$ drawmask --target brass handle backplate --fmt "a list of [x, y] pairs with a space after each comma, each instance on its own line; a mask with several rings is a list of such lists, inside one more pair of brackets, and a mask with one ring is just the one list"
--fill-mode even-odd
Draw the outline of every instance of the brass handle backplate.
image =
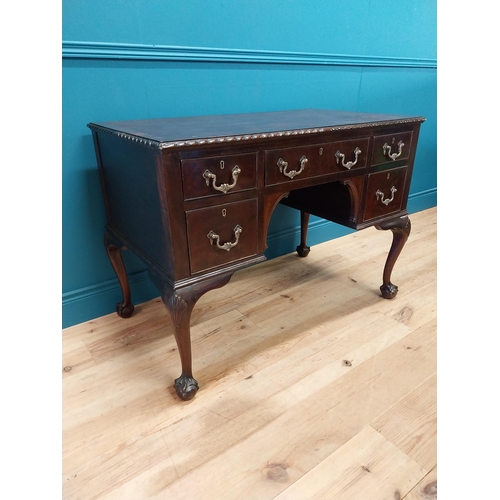
[[216, 185], [216, 174], [214, 174], [207, 169], [203, 174], [203, 177], [205, 180], [208, 187], [212, 179], [212, 187], [217, 191], [221, 192], [225, 194], [231, 189], [235, 187], [238, 179], [238, 175], [242, 172], [238, 165], [235, 165], [232, 170], [232, 175], [233, 181], [231, 184], [223, 183], [219, 186]]
[[344, 162], [345, 158], [345, 155], [338, 150], [335, 155], [337, 159], [337, 164], [341, 161], [342, 166], [348, 169], [350, 169], [356, 164], [358, 160], [358, 156], [361, 154], [361, 150], [357, 147], [354, 151], [355, 159], [354, 161], [349, 161], [346, 163]]
[[206, 235], [210, 241], [211, 246], [216, 242], [217, 247], [222, 250], [229, 251], [238, 244], [239, 238], [242, 231], [242, 227], [240, 225], [236, 225], [234, 229], [233, 228], [235, 238], [235, 242], [227, 242], [220, 245], [220, 236], [212, 230]]
[[400, 140], [398, 144], [398, 152], [396, 153], [392, 153], [391, 155], [391, 151], [392, 147], [388, 144], [386, 142], [383, 146], [383, 154], [388, 157], [394, 161], [395, 160], [400, 156], [401, 156], [403, 148], [405, 144]]
[[277, 163], [277, 164], [281, 173], [286, 176], [292, 179], [303, 171], [308, 160], [305, 155], [300, 158], [299, 163], [300, 161], [300, 169], [298, 170], [293, 170], [287, 171], [288, 163], [289, 162], [287, 162], [281, 158], [280, 157]]

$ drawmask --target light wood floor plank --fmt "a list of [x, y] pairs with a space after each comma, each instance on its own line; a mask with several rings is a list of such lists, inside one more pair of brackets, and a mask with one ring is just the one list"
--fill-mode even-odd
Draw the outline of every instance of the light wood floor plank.
[[[208, 498], [220, 499], [247, 498], [254, 491], [259, 499], [272, 498], [306, 472], [315, 463], [320, 463], [324, 457], [325, 443], [334, 449], [343, 438], [347, 438], [387, 407], [391, 398], [394, 403], [417, 382], [414, 378], [404, 377], [404, 369], [416, 373], [424, 364], [426, 348], [417, 349], [418, 357], [410, 353], [392, 367], [394, 371], [381, 375], [371, 362], [361, 362], [359, 366], [344, 376], [352, 379], [353, 392], [346, 394], [347, 384], [341, 379], [324, 389], [306, 384], [308, 390], [300, 390], [303, 380], [265, 400], [267, 423], [262, 418], [258, 428], [247, 429], [247, 425], [241, 425], [241, 418], [249, 416], [253, 418], [252, 406], [243, 406], [246, 412], [232, 420], [222, 429], [218, 439], [224, 440], [219, 454], [213, 454], [213, 444], [197, 438], [194, 442], [171, 452], [171, 459], [178, 464], [179, 478], [173, 482], [164, 478], [162, 486], [153, 479], [160, 474], [157, 469], [146, 471], [144, 484], [156, 484], [156, 493], [160, 499], [162, 492], [170, 498], [199, 498], [206, 491], [210, 491]], [[331, 408], [321, 405], [316, 391], [328, 394]], [[323, 443], [323, 447], [310, 448], [311, 426], [315, 427], [316, 437], [311, 441]], [[294, 458], [282, 451], [287, 449], [287, 441], [295, 442]], [[183, 476], [180, 469], [185, 462], [198, 465]], [[376, 387], [368, 387], [364, 380], [377, 381]], [[399, 351], [404, 347], [398, 342], [391, 347]], [[385, 378], [393, 379], [391, 391]], [[244, 393], [240, 393], [238, 402], [244, 401]], [[263, 408], [256, 407], [257, 414], [261, 415]], [[394, 353], [387, 355], [388, 360], [394, 357]], [[394, 373], [399, 373], [399, 379], [395, 379]], [[161, 464], [158, 469], [164, 469], [165, 465]], [[241, 437], [233, 442], [235, 436]]]
[[402, 499], [404, 500], [437, 500], [437, 465]]
[[[385, 437], [417, 462], [427, 473], [436, 466], [437, 460], [436, 452], [437, 448], [436, 438], [437, 434], [437, 407], [436, 403], [437, 383], [437, 375], [433, 375], [408, 394], [401, 400], [372, 422], [372, 426]], [[407, 346], [411, 349], [415, 347]]]
[[366, 498], [381, 499], [390, 499], [401, 498], [417, 484], [424, 474], [419, 465], [368, 425], [343, 446], [279, 495], [275, 500], [330, 500], [334, 499], [351, 500], [358, 500]]

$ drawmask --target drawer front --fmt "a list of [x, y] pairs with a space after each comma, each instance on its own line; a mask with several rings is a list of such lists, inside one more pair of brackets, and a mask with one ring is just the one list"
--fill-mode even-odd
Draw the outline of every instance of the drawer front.
[[258, 242], [257, 233], [257, 218], [258, 208], [257, 199], [243, 201], [219, 205], [212, 207], [190, 211], [186, 213], [191, 273], [199, 272], [248, 257], [256, 255]]
[[412, 133], [410, 130], [409, 132], [399, 133], [391, 135], [375, 136], [374, 140], [372, 160], [372, 165], [377, 165], [390, 162], [408, 159], [412, 145]]
[[386, 215], [401, 210], [402, 206], [407, 174], [407, 166], [381, 172], [370, 174], [368, 177], [364, 215], [363, 219], [367, 220]]
[[318, 145], [272, 150], [265, 151], [266, 179], [266, 185], [273, 185], [316, 176], [324, 174], [328, 163], [332, 161], [332, 144], [320, 144]]
[[227, 193], [231, 193], [256, 188], [257, 157], [255, 153], [237, 155], [188, 159], [181, 160], [184, 195], [184, 199], [191, 199], [217, 195], [222, 196]]
[[361, 139], [342, 141], [336, 142], [332, 144], [333, 161], [329, 160], [329, 170], [332, 172], [336, 172], [348, 170], [352, 170], [366, 167], [368, 155], [369, 138], [361, 138]]

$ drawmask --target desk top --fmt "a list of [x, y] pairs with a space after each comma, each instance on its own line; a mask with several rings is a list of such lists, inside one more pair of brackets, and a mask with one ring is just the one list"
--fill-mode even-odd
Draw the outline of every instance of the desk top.
[[88, 124], [89, 128], [114, 133], [130, 139], [135, 139], [160, 148], [189, 146], [194, 144], [230, 142], [236, 140], [247, 140], [290, 135], [297, 135], [326, 132], [337, 130], [375, 126], [384, 124], [421, 122], [425, 121], [425, 117], [417, 117], [315, 109], [220, 115], [105, 122]]

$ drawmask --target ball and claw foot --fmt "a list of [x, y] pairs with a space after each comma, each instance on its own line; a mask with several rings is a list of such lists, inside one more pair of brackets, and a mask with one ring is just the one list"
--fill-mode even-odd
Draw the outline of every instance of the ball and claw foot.
[[304, 246], [300, 245], [296, 247], [296, 250], [299, 256], [301, 257], [305, 257], [309, 254], [310, 250], [310, 247], [305, 245]]
[[123, 318], [129, 318], [132, 316], [134, 309], [134, 305], [132, 304], [125, 304], [122, 302], [116, 304], [116, 311], [119, 316]]
[[194, 378], [183, 375], [176, 379], [174, 383], [174, 387], [180, 399], [187, 401], [192, 399], [196, 394], [199, 387], [197, 382]]
[[396, 296], [398, 291], [398, 287], [389, 282], [388, 284], [384, 284], [380, 286], [380, 290], [382, 295], [385, 299], [392, 299]]

